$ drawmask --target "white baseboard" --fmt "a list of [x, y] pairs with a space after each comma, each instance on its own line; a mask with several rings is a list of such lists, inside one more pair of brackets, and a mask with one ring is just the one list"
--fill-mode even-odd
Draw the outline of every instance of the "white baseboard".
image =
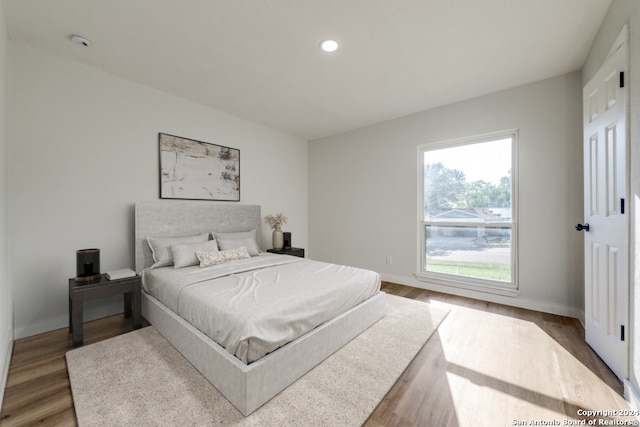
[[15, 328], [14, 332], [15, 340], [20, 339], [67, 327], [68, 327], [68, 315], [64, 315], [51, 318], [49, 318], [41, 322]]
[[[106, 298], [98, 300], [87, 301], [85, 304], [84, 317], [83, 321], [86, 322], [113, 315], [119, 314], [123, 312], [123, 305], [121, 296], [110, 297], [110, 301]], [[41, 322], [23, 326], [16, 326], [14, 333], [15, 339], [20, 339], [60, 329], [69, 327], [69, 320], [68, 313], [54, 317], [48, 318]]]
[[[629, 403], [631, 407], [634, 411], [638, 411], [640, 408], [640, 393], [638, 389], [627, 379], [623, 380], [624, 392], [624, 397]], [[640, 420], [640, 417], [636, 417], [636, 419]]]
[[521, 297], [513, 297], [481, 292], [472, 290], [447, 286], [426, 282], [409, 277], [381, 274], [382, 280], [393, 283], [449, 294], [501, 304], [526, 309], [570, 317], [579, 319], [582, 323], [584, 320], [584, 311], [574, 308], [552, 303], [547, 301], [534, 300]]
[[6, 387], [12, 352], [13, 350], [13, 343], [14, 343], [12, 330], [6, 328], [6, 332], [3, 334], [2, 341], [0, 341], [0, 376], [0, 409], [2, 406], [4, 396], [4, 392]]

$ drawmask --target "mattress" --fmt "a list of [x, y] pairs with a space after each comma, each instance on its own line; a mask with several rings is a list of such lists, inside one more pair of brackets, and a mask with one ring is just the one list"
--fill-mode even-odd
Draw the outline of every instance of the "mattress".
[[196, 266], [177, 269], [166, 267], [143, 270], [143, 289], [247, 365], [258, 359], [354, 307], [378, 293], [380, 288], [380, 276], [375, 272], [358, 268], [332, 264], [284, 255], [263, 254], [251, 258], [203, 268]]

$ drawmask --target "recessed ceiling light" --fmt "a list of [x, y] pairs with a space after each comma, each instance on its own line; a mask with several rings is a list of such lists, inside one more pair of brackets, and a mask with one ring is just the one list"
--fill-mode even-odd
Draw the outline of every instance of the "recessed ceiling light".
[[82, 36], [78, 35], [72, 35], [71, 37], [71, 41], [75, 43], [79, 44], [85, 47], [87, 47], [91, 45], [91, 43], [89, 40]]
[[328, 52], [333, 52], [338, 49], [338, 45], [339, 46], [337, 42], [333, 40], [326, 40], [321, 43], [321, 47], [323, 51]]

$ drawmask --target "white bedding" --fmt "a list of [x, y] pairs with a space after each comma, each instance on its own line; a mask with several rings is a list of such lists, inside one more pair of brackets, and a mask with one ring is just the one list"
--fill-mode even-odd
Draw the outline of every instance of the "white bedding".
[[372, 271], [304, 259], [285, 255], [262, 254], [250, 259], [234, 261], [220, 265], [202, 268], [197, 266], [178, 269], [170, 267], [143, 270], [143, 288], [165, 305], [244, 362], [250, 363], [354, 307], [380, 291], [380, 276]]

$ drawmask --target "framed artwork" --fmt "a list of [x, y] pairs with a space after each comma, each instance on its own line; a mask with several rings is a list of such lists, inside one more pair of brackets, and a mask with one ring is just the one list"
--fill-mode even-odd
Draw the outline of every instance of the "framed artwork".
[[223, 146], [162, 133], [159, 133], [160, 187], [160, 198], [169, 199], [214, 200], [223, 201], [240, 201], [240, 150]]

